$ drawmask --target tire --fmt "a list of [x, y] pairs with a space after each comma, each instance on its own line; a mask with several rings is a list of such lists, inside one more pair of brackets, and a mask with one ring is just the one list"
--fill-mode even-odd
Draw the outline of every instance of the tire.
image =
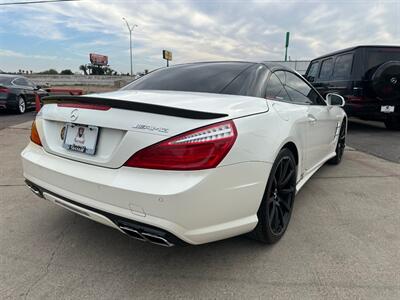
[[16, 110], [18, 112], [16, 113], [23, 114], [26, 112], [26, 103], [25, 99], [21, 96], [18, 96], [17, 101], [17, 106]]
[[336, 148], [336, 156], [329, 160], [328, 163], [334, 165], [339, 165], [342, 160], [342, 159], [346, 144], [346, 121], [344, 120], [343, 119], [342, 123]]
[[257, 214], [258, 216], [258, 223], [255, 229], [250, 233], [250, 237], [267, 244], [273, 244], [280, 240], [284, 234], [290, 221], [294, 201], [296, 192], [296, 177], [297, 171], [295, 159], [291, 151], [285, 148], [279, 152], [279, 153], [272, 167], [262, 201]]
[[400, 117], [396, 118], [388, 118], [384, 123], [387, 129], [392, 130], [400, 130]]

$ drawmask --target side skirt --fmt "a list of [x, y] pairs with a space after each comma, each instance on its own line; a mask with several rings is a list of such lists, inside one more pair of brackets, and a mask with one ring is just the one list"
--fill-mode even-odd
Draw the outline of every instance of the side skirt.
[[297, 194], [307, 181], [331, 158], [335, 157], [336, 153], [337, 152], [333, 152], [328, 155], [320, 162], [314, 166], [314, 167], [307, 171], [305, 173], [303, 177], [300, 181], [297, 182], [296, 187], [296, 194]]

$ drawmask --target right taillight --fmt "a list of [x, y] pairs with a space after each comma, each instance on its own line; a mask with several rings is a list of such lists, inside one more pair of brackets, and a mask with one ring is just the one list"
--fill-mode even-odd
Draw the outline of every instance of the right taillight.
[[30, 138], [32, 142], [38, 145], [42, 146], [42, 145], [39, 134], [37, 130], [36, 123], [37, 122], [33, 121], [31, 130], [31, 134]]
[[166, 170], [197, 170], [213, 168], [219, 164], [229, 151], [233, 145], [237, 136], [237, 130], [232, 120], [218, 123], [187, 132], [143, 149], [134, 154], [124, 165], [131, 167]]

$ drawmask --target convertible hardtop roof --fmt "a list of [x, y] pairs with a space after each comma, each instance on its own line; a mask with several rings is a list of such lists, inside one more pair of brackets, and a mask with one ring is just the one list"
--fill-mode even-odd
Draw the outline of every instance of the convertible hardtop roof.
[[175, 66], [179, 67], [180, 66], [186, 66], [197, 64], [201, 65], [202, 64], [206, 65], [207, 64], [219, 64], [223, 63], [230, 64], [246, 64], [249, 66], [253, 65], [262, 64], [266, 66], [270, 71], [273, 71], [278, 69], [280, 70], [284, 70], [293, 71], [293, 69], [289, 67], [282, 65], [277, 62], [267, 61], [251, 62], [253, 61], [208, 61], [204, 62], [199, 62], [187, 63], [175, 65]]
[[400, 46], [390, 45], [360, 45], [352, 47], [351, 47], [336, 51], [320, 56], [314, 59], [311, 60], [313, 61], [318, 60], [323, 58], [335, 55], [346, 52], [352, 51], [359, 48], [400, 48]]

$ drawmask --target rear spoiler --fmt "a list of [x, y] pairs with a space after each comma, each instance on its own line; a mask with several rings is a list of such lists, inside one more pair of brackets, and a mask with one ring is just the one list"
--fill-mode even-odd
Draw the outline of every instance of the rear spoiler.
[[198, 111], [151, 104], [104, 98], [81, 96], [68, 96], [65, 95], [61, 96], [51, 96], [45, 97], [41, 99], [43, 105], [50, 104], [61, 104], [68, 103], [91, 104], [96, 104], [109, 106], [113, 108], [117, 108], [121, 109], [145, 112], [163, 115], [166, 115], [179, 117], [193, 119], [214, 119], [218, 118], [227, 117], [227, 114]]

